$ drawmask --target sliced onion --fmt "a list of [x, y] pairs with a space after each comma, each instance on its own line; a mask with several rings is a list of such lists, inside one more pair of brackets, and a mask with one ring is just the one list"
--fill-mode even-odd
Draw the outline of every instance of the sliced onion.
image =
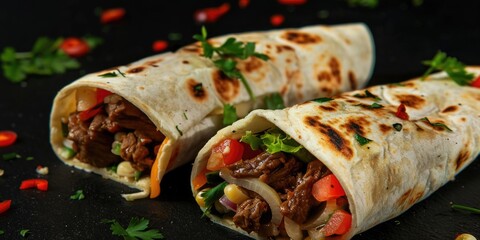
[[284, 217], [284, 223], [285, 229], [290, 239], [297, 240], [302, 240], [303, 238], [303, 234], [300, 225], [291, 219], [287, 217]]
[[232, 202], [224, 195], [219, 199], [219, 201], [220, 203], [227, 208], [232, 211], [236, 212], [237, 208], [237, 204], [236, 204]]
[[272, 218], [271, 222], [278, 226], [281, 222], [283, 217], [280, 212], [280, 208], [281, 200], [277, 192], [272, 188], [265, 183], [255, 178], [235, 178], [231, 175], [230, 171], [226, 168], [222, 168], [220, 171], [220, 176], [228, 182], [231, 183], [237, 184], [237, 185], [254, 192], [260, 195], [268, 204], [271, 210], [272, 214]]
[[81, 88], [83, 89], [78, 89], [76, 93], [77, 107], [77, 111], [84, 111], [90, 109], [96, 105], [97, 103], [96, 92], [91, 89]]
[[75, 143], [71, 140], [66, 138], [63, 140], [63, 146], [67, 147], [68, 148], [73, 149], [73, 144]]
[[319, 240], [325, 240], [326, 238], [323, 229], [323, 227], [318, 227], [320, 228], [308, 230], [309, 237], [312, 239]]
[[322, 226], [327, 223], [327, 222], [329, 218], [338, 207], [336, 203], [336, 199], [333, 199], [326, 201], [326, 204], [323, 210], [320, 211], [320, 213], [306, 221], [302, 226], [302, 229], [307, 230], [321, 226]]

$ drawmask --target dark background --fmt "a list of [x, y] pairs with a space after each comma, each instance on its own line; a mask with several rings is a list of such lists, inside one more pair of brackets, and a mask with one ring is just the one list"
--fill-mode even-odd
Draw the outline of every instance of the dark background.
[[[0, 159], [0, 168], [5, 170], [5, 175], [0, 178], [0, 200], [12, 199], [12, 208], [0, 216], [0, 228], [6, 232], [0, 239], [20, 239], [20, 229], [30, 229], [29, 239], [114, 239], [108, 225], [101, 223], [101, 219], [116, 219], [125, 227], [132, 216], [150, 218], [150, 227], [160, 229], [167, 239], [241, 239], [245, 237], [201, 218], [202, 214], [191, 195], [189, 181], [191, 165], [187, 165], [166, 176], [162, 183], [162, 194], [159, 198], [127, 202], [119, 195], [133, 190], [111, 181], [66, 166], [54, 155], [49, 144], [48, 121], [53, 98], [60, 88], [87, 73], [125, 64], [153, 54], [151, 44], [156, 39], [168, 39], [169, 32], [182, 33], [183, 39], [170, 43], [169, 51], [192, 42], [191, 36], [199, 31], [201, 25], [194, 23], [193, 14], [196, 9], [219, 5], [226, 1], [129, 1], [125, 0], [85, 1], [53, 1], [24, 0], [20, 1], [2, 1], [0, 8], [0, 48], [11, 46], [20, 51], [30, 50], [35, 40], [40, 36], [56, 37], [81, 36], [91, 34], [104, 38], [104, 44], [80, 61], [83, 67], [60, 75], [45, 77], [34, 76], [20, 84], [14, 84], [0, 76], [0, 130], [15, 130], [20, 138], [12, 147], [0, 148], [0, 154], [18, 152], [23, 158], [7, 161]], [[442, 50], [470, 65], [480, 64], [479, 54], [480, 32], [479, 1], [453, 1], [427, 0], [417, 8], [409, 1], [380, 0], [380, 5], [373, 9], [349, 6], [344, 0], [309, 0], [307, 4], [293, 7], [278, 4], [277, 1], [253, 0], [247, 8], [241, 10], [235, 1], [230, 1], [233, 9], [216, 23], [206, 25], [211, 37], [229, 33], [271, 29], [270, 16], [279, 12], [287, 18], [281, 27], [298, 27], [316, 24], [331, 24], [363, 21], [371, 28], [376, 46], [376, 66], [370, 85], [406, 80], [421, 75], [426, 69], [420, 61], [432, 58], [437, 50]], [[480, 165], [477, 161], [440, 190], [402, 215], [355, 237], [355, 239], [454, 239], [457, 234], [467, 232], [480, 237], [480, 216], [452, 210], [449, 204], [454, 203], [480, 207], [480, 177], [478, 173]], [[48, 193], [33, 190], [19, 191], [18, 187], [23, 179], [38, 177], [34, 169], [40, 164], [49, 167], [51, 173], [45, 177], [50, 183]], [[113, 24], [103, 25], [99, 23], [98, 8], [124, 7], [128, 13], [124, 19]], [[69, 200], [70, 195], [82, 188], [87, 198], [81, 201]], [[27, 161], [27, 156], [33, 156], [35, 160]]]

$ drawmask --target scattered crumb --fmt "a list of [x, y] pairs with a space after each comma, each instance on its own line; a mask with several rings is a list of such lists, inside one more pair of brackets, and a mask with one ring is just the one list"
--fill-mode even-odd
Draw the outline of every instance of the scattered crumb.
[[4, 170], [2, 169], [0, 169], [0, 177], [4, 175]]
[[49, 171], [48, 167], [44, 167], [40, 165], [38, 165], [36, 169], [36, 172], [39, 174], [43, 175], [47, 175], [49, 172]]

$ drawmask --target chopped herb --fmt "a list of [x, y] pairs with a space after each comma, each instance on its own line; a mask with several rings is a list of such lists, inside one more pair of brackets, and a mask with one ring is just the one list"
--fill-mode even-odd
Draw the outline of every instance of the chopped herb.
[[30, 156], [25, 158], [27, 159], [25, 160], [29, 161], [34, 160], [34, 157]]
[[86, 42], [90, 49], [93, 49], [104, 43], [102, 42], [104, 42], [102, 38], [94, 36], [88, 35], [82, 38], [85, 42]]
[[205, 199], [205, 205], [206, 209], [205, 210], [204, 215], [209, 215], [212, 207], [214, 206], [215, 201], [216, 201], [221, 197], [224, 195], [224, 188], [229, 184], [225, 181], [220, 184], [202, 193], [201, 196], [202, 197]]
[[249, 57], [256, 57], [266, 61], [269, 59], [267, 55], [255, 52], [255, 43], [249, 42], [245, 43], [238, 41], [234, 38], [228, 38], [220, 47], [215, 47], [207, 41], [207, 29], [203, 26], [201, 30], [201, 35], [199, 34], [194, 35], [193, 38], [197, 40], [201, 43], [203, 50], [203, 56], [210, 59], [214, 58], [214, 54], [218, 55], [219, 59], [213, 61], [216, 67], [220, 69], [227, 77], [239, 79], [245, 87], [251, 99], [254, 101], [255, 97], [248, 83], [241, 72], [235, 67], [237, 63], [233, 58], [239, 58], [243, 60]]
[[273, 94], [266, 96], [265, 96], [264, 100], [266, 108], [269, 109], [275, 110], [276, 109], [281, 109], [285, 108], [284, 102], [283, 99], [279, 93], [273, 93]]
[[184, 36], [180, 33], [174, 32], [168, 34], [168, 39], [171, 41], [178, 41], [182, 39], [183, 37]]
[[320, 98], [317, 98], [312, 100], [312, 101], [320, 103], [328, 102], [334, 100], [331, 98], [324, 97]]
[[455, 204], [453, 204], [450, 206], [454, 209], [459, 210], [469, 211], [468, 212], [476, 214], [480, 214], [480, 209], [467, 206]]
[[378, 6], [379, 2], [379, 0], [349, 0], [347, 1], [349, 5], [349, 6], [354, 7], [360, 6], [361, 7], [372, 8], [376, 8]]
[[136, 171], [134, 175], [134, 180], [137, 181], [139, 180], [142, 174], [142, 171]]
[[260, 148], [263, 144], [262, 140], [256, 134], [252, 134], [252, 132], [250, 131], [246, 131], [245, 135], [241, 137], [240, 141], [249, 144], [252, 150], [255, 150], [260, 149]]
[[434, 127], [440, 127], [445, 129], [450, 132], [453, 132], [449, 127], [444, 124], [439, 122], [435, 123], [433, 123], [426, 117], [423, 118], [419, 120], [427, 122], [430, 125]]
[[[98, 75], [100, 77], [104, 78], [108, 78], [117, 77], [118, 76], [116, 72], [114, 71], [112, 72], [110, 72]], [[121, 75], [121, 76], [126, 77], [125, 74], [118, 69], [115, 70]]]
[[24, 229], [20, 230], [20, 235], [23, 237], [25, 237], [29, 234], [30, 230], [28, 229]]
[[85, 198], [85, 196], [83, 192], [83, 190], [78, 190], [74, 193], [76, 194], [71, 195], [70, 198], [70, 199], [75, 200], [81, 200]]
[[431, 73], [436, 70], [445, 71], [449, 77], [459, 85], [463, 86], [464, 85], [470, 85], [470, 84], [474, 77], [474, 73], [468, 73], [465, 68], [465, 64], [457, 60], [456, 58], [447, 56], [447, 54], [441, 51], [438, 51], [432, 60], [423, 61], [422, 63], [427, 66], [429, 66], [429, 68], [423, 75], [422, 79], [424, 79]]
[[403, 125], [399, 123], [395, 123], [394, 122], [393, 127], [396, 131], [401, 131], [403, 127]]
[[115, 141], [112, 143], [112, 147], [111, 152], [116, 155], [119, 156], [121, 155], [121, 145], [122, 145], [120, 141]]
[[0, 235], [3, 235], [5, 233], [3, 229], [2, 231], [0, 228]]
[[205, 174], [207, 181], [208, 184], [217, 184], [223, 182], [221, 181], [225, 181], [219, 176], [219, 171], [212, 171], [214, 172], [209, 172]]
[[2, 153], [2, 157], [5, 161], [6, 160], [18, 159], [22, 157], [18, 154], [14, 152], [9, 153], [3, 154]]
[[374, 109], [381, 108], [385, 107], [383, 105], [376, 103], [374, 103], [370, 105], [369, 108]]
[[223, 113], [223, 125], [226, 126], [233, 124], [238, 118], [235, 107], [229, 104], [225, 104], [224, 106]]
[[186, 112], [183, 112], [183, 115], [186, 120], [188, 120], [188, 116], [187, 118]]
[[112, 171], [114, 173], [118, 172], [117, 171], [118, 165], [114, 165], [107, 167], [107, 171]]
[[197, 83], [199, 84], [196, 84], [193, 88], [196, 94], [199, 92], [203, 91], [203, 87], [202, 83]]
[[355, 94], [354, 97], [361, 98], [372, 98], [376, 101], [380, 101], [382, 99], [377, 96], [371, 93], [370, 91], [366, 90], [365, 90], [364, 94]]
[[354, 137], [358, 143], [362, 146], [366, 144], [367, 144], [373, 140], [371, 140], [369, 139], [364, 137], [357, 133], [355, 133]]
[[178, 132], [179, 132], [180, 136], [183, 136], [183, 133], [179, 128], [177, 124], [175, 127]]
[[102, 223], [110, 224], [110, 230], [112, 231], [112, 235], [118, 236], [122, 236], [125, 240], [132, 240], [139, 239], [143, 240], [164, 239], [163, 235], [156, 229], [147, 230], [149, 224], [149, 220], [142, 218], [132, 217], [127, 228], [123, 228], [117, 220], [113, 220], [103, 219]]

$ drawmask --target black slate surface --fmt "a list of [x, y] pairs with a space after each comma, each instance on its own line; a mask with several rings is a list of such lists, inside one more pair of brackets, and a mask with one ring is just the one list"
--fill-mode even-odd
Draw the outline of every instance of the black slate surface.
[[[3, 1], [0, 10], [0, 48], [12, 46], [21, 51], [29, 50], [37, 37], [80, 36], [91, 34], [104, 38], [105, 43], [91, 54], [81, 59], [81, 69], [50, 77], [32, 77], [21, 84], [13, 84], [0, 76], [0, 129], [15, 130], [20, 137], [15, 145], [0, 149], [0, 154], [17, 152], [24, 158], [8, 161], [0, 160], [0, 168], [5, 170], [5, 175], [0, 178], [0, 200], [12, 199], [12, 209], [0, 216], [0, 229], [5, 231], [0, 239], [21, 239], [20, 229], [30, 229], [29, 239], [114, 239], [107, 224], [102, 224], [101, 219], [116, 219], [125, 226], [133, 216], [150, 218], [150, 226], [161, 230], [166, 239], [245, 239], [241, 235], [212, 223], [203, 218], [190, 192], [189, 177], [191, 166], [187, 165], [166, 176], [162, 183], [162, 194], [159, 198], [127, 202], [120, 197], [120, 193], [131, 192], [127, 187], [66, 166], [57, 159], [50, 148], [48, 122], [53, 97], [60, 88], [86, 73], [128, 63], [153, 54], [150, 44], [157, 39], [166, 39], [169, 33], [175, 32], [183, 34], [183, 39], [171, 43], [169, 51], [192, 42], [191, 36], [199, 31], [200, 26], [193, 21], [193, 12], [199, 8], [220, 5], [223, 1], [129, 1], [123, 0], [85, 1], [45, 1], [24, 0], [20, 1]], [[272, 29], [269, 19], [272, 14], [280, 13], [285, 15], [287, 21], [280, 27], [298, 27], [316, 24], [331, 24], [364, 21], [371, 29], [376, 45], [376, 66], [370, 85], [400, 81], [421, 75], [426, 68], [419, 63], [431, 57], [440, 49], [470, 65], [480, 64], [480, 36], [479, 17], [480, 1], [455, 1], [427, 0], [419, 7], [414, 7], [409, 0], [400, 1], [382, 0], [377, 8], [352, 8], [343, 0], [309, 0], [307, 4], [295, 7], [280, 5], [277, 1], [253, 0], [247, 8], [239, 9], [236, 1], [230, 1], [233, 9], [217, 23], [207, 25], [211, 37], [227, 33]], [[451, 210], [450, 203], [463, 204], [480, 207], [480, 164], [478, 160], [441, 189], [400, 216], [377, 226], [353, 239], [454, 239], [456, 234], [467, 232], [480, 237], [480, 216]], [[22, 179], [38, 177], [35, 171], [37, 165], [49, 166], [49, 192], [17, 190]], [[119, 22], [101, 26], [95, 13], [98, 8], [120, 7], [126, 8], [127, 16]], [[78, 189], [83, 189], [87, 198], [81, 201], [73, 201], [68, 198]], [[34, 156], [34, 161], [24, 160], [28, 156]]]

